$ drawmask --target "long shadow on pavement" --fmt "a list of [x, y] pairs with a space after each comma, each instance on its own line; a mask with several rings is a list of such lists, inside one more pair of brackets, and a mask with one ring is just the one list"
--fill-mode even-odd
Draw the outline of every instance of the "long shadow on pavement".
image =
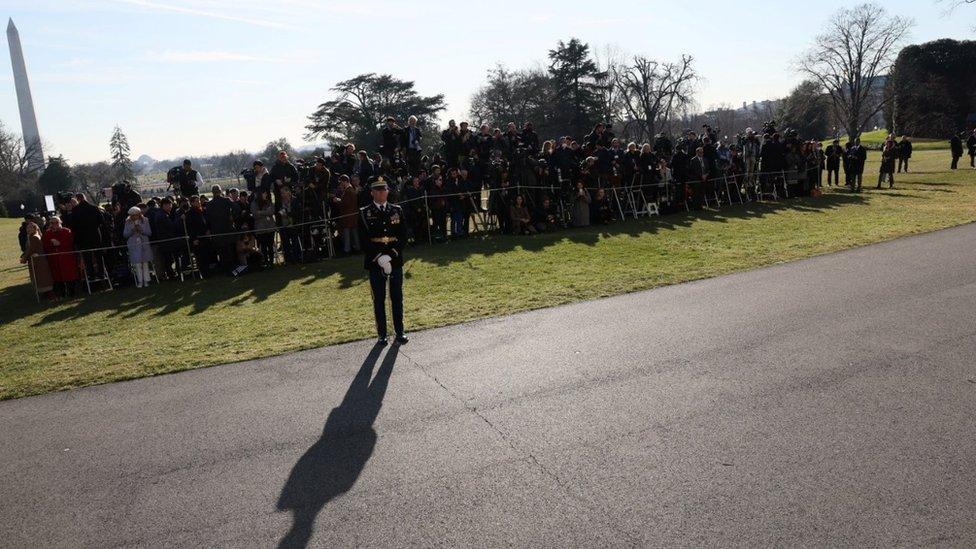
[[279, 511], [290, 510], [293, 516], [292, 527], [279, 543], [280, 548], [306, 547], [311, 537], [316, 517], [328, 502], [352, 488], [373, 453], [377, 438], [373, 424], [379, 413], [398, 353], [398, 345], [392, 345], [386, 354], [375, 376], [371, 381], [373, 369], [382, 351], [382, 347], [374, 347], [367, 356], [340, 404], [329, 413], [320, 439], [306, 451], [294, 466], [276, 504]]

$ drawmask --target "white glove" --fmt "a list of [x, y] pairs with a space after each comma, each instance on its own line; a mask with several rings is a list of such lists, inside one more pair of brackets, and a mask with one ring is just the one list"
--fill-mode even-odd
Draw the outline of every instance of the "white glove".
[[380, 266], [386, 275], [390, 275], [392, 271], [391, 258], [389, 255], [383, 254], [377, 260], [378, 265]]

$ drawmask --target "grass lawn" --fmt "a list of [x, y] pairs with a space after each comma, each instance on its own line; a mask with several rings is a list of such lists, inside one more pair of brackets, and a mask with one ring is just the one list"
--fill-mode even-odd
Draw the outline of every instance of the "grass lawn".
[[[879, 155], [873, 151], [866, 172], [864, 193], [828, 192], [821, 197], [728, 207], [718, 211], [678, 215], [529, 237], [492, 236], [408, 250], [405, 306], [408, 331], [655, 287], [777, 263], [911, 234], [939, 229], [976, 220], [976, 171], [947, 172], [948, 151], [920, 151], [914, 158], [912, 175], [896, 175], [897, 189], [875, 191]], [[165, 284], [141, 290], [131, 288], [49, 305], [36, 305], [25, 269], [17, 263], [16, 220], [0, 220], [0, 347], [0, 400], [64, 389], [183, 370], [371, 337], [373, 332], [369, 293], [359, 257], [332, 260], [241, 277]]]
[[[916, 138], [911, 139], [913, 146], [913, 159], [915, 152], [923, 151], [942, 150], [948, 150], [949, 144], [948, 136], [946, 139], [938, 139]], [[869, 132], [865, 132], [861, 134], [861, 139], [862, 145], [871, 149], [880, 149], [889, 134], [886, 129]], [[846, 143], [847, 139], [845, 135], [839, 138], [842, 145]], [[832, 139], [824, 140], [822, 145], [826, 146], [832, 143]], [[895, 140], [900, 141], [902, 135], [897, 135]]]

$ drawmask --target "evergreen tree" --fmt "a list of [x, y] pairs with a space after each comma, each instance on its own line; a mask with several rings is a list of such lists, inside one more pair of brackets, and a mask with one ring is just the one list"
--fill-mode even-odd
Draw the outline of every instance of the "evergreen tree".
[[43, 194], [51, 195], [61, 192], [74, 190], [74, 182], [72, 173], [67, 161], [61, 156], [56, 157], [49, 157], [47, 166], [38, 179], [38, 184]]
[[573, 37], [568, 43], [560, 41], [555, 49], [549, 52], [549, 71], [554, 87], [552, 101], [556, 109], [555, 117], [558, 125], [567, 133], [580, 139], [598, 119], [603, 105], [601, 82], [607, 81], [607, 74], [600, 71], [590, 55], [589, 46]]
[[306, 138], [310, 140], [323, 137], [334, 147], [340, 147], [349, 142], [354, 143], [358, 149], [373, 151], [378, 149], [381, 144], [379, 129], [387, 116], [394, 116], [400, 125], [405, 126], [408, 116], [417, 116], [419, 128], [426, 133], [425, 146], [438, 142], [436, 128], [438, 113], [445, 109], [444, 95], [420, 96], [414, 88], [414, 82], [401, 80], [387, 74], [366, 73], [336, 84], [331, 90], [337, 94], [337, 98], [321, 104], [316, 111], [309, 116]]
[[127, 138], [120, 128], [116, 126], [113, 132], [110, 143], [110, 151], [112, 162], [112, 166], [116, 180], [126, 180], [134, 183], [135, 177], [133, 168], [133, 164], [130, 158], [130, 149]]
[[790, 128], [796, 130], [802, 138], [824, 139], [829, 133], [828, 122], [830, 118], [830, 104], [828, 98], [819, 82], [812, 80], [805, 80], [795, 87], [792, 91], [780, 104], [777, 116], [782, 128]]
[[969, 114], [976, 111], [976, 94], [971, 93], [976, 85], [976, 77], [971, 69], [976, 63], [976, 41], [959, 41], [948, 39], [941, 39], [936, 41], [905, 47], [899, 54], [887, 82], [886, 94], [889, 98], [885, 113], [888, 129], [899, 134], [920, 137], [943, 138], [964, 128]]

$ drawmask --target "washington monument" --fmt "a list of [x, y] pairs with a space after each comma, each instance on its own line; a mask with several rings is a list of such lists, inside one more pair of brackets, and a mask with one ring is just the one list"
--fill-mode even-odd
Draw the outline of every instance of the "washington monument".
[[7, 34], [18, 102], [24, 143], [27, 154], [28, 168], [33, 171], [44, 169], [44, 159], [36, 117], [29, 84], [23, 52], [18, 31], [11, 18], [8, 23]]

